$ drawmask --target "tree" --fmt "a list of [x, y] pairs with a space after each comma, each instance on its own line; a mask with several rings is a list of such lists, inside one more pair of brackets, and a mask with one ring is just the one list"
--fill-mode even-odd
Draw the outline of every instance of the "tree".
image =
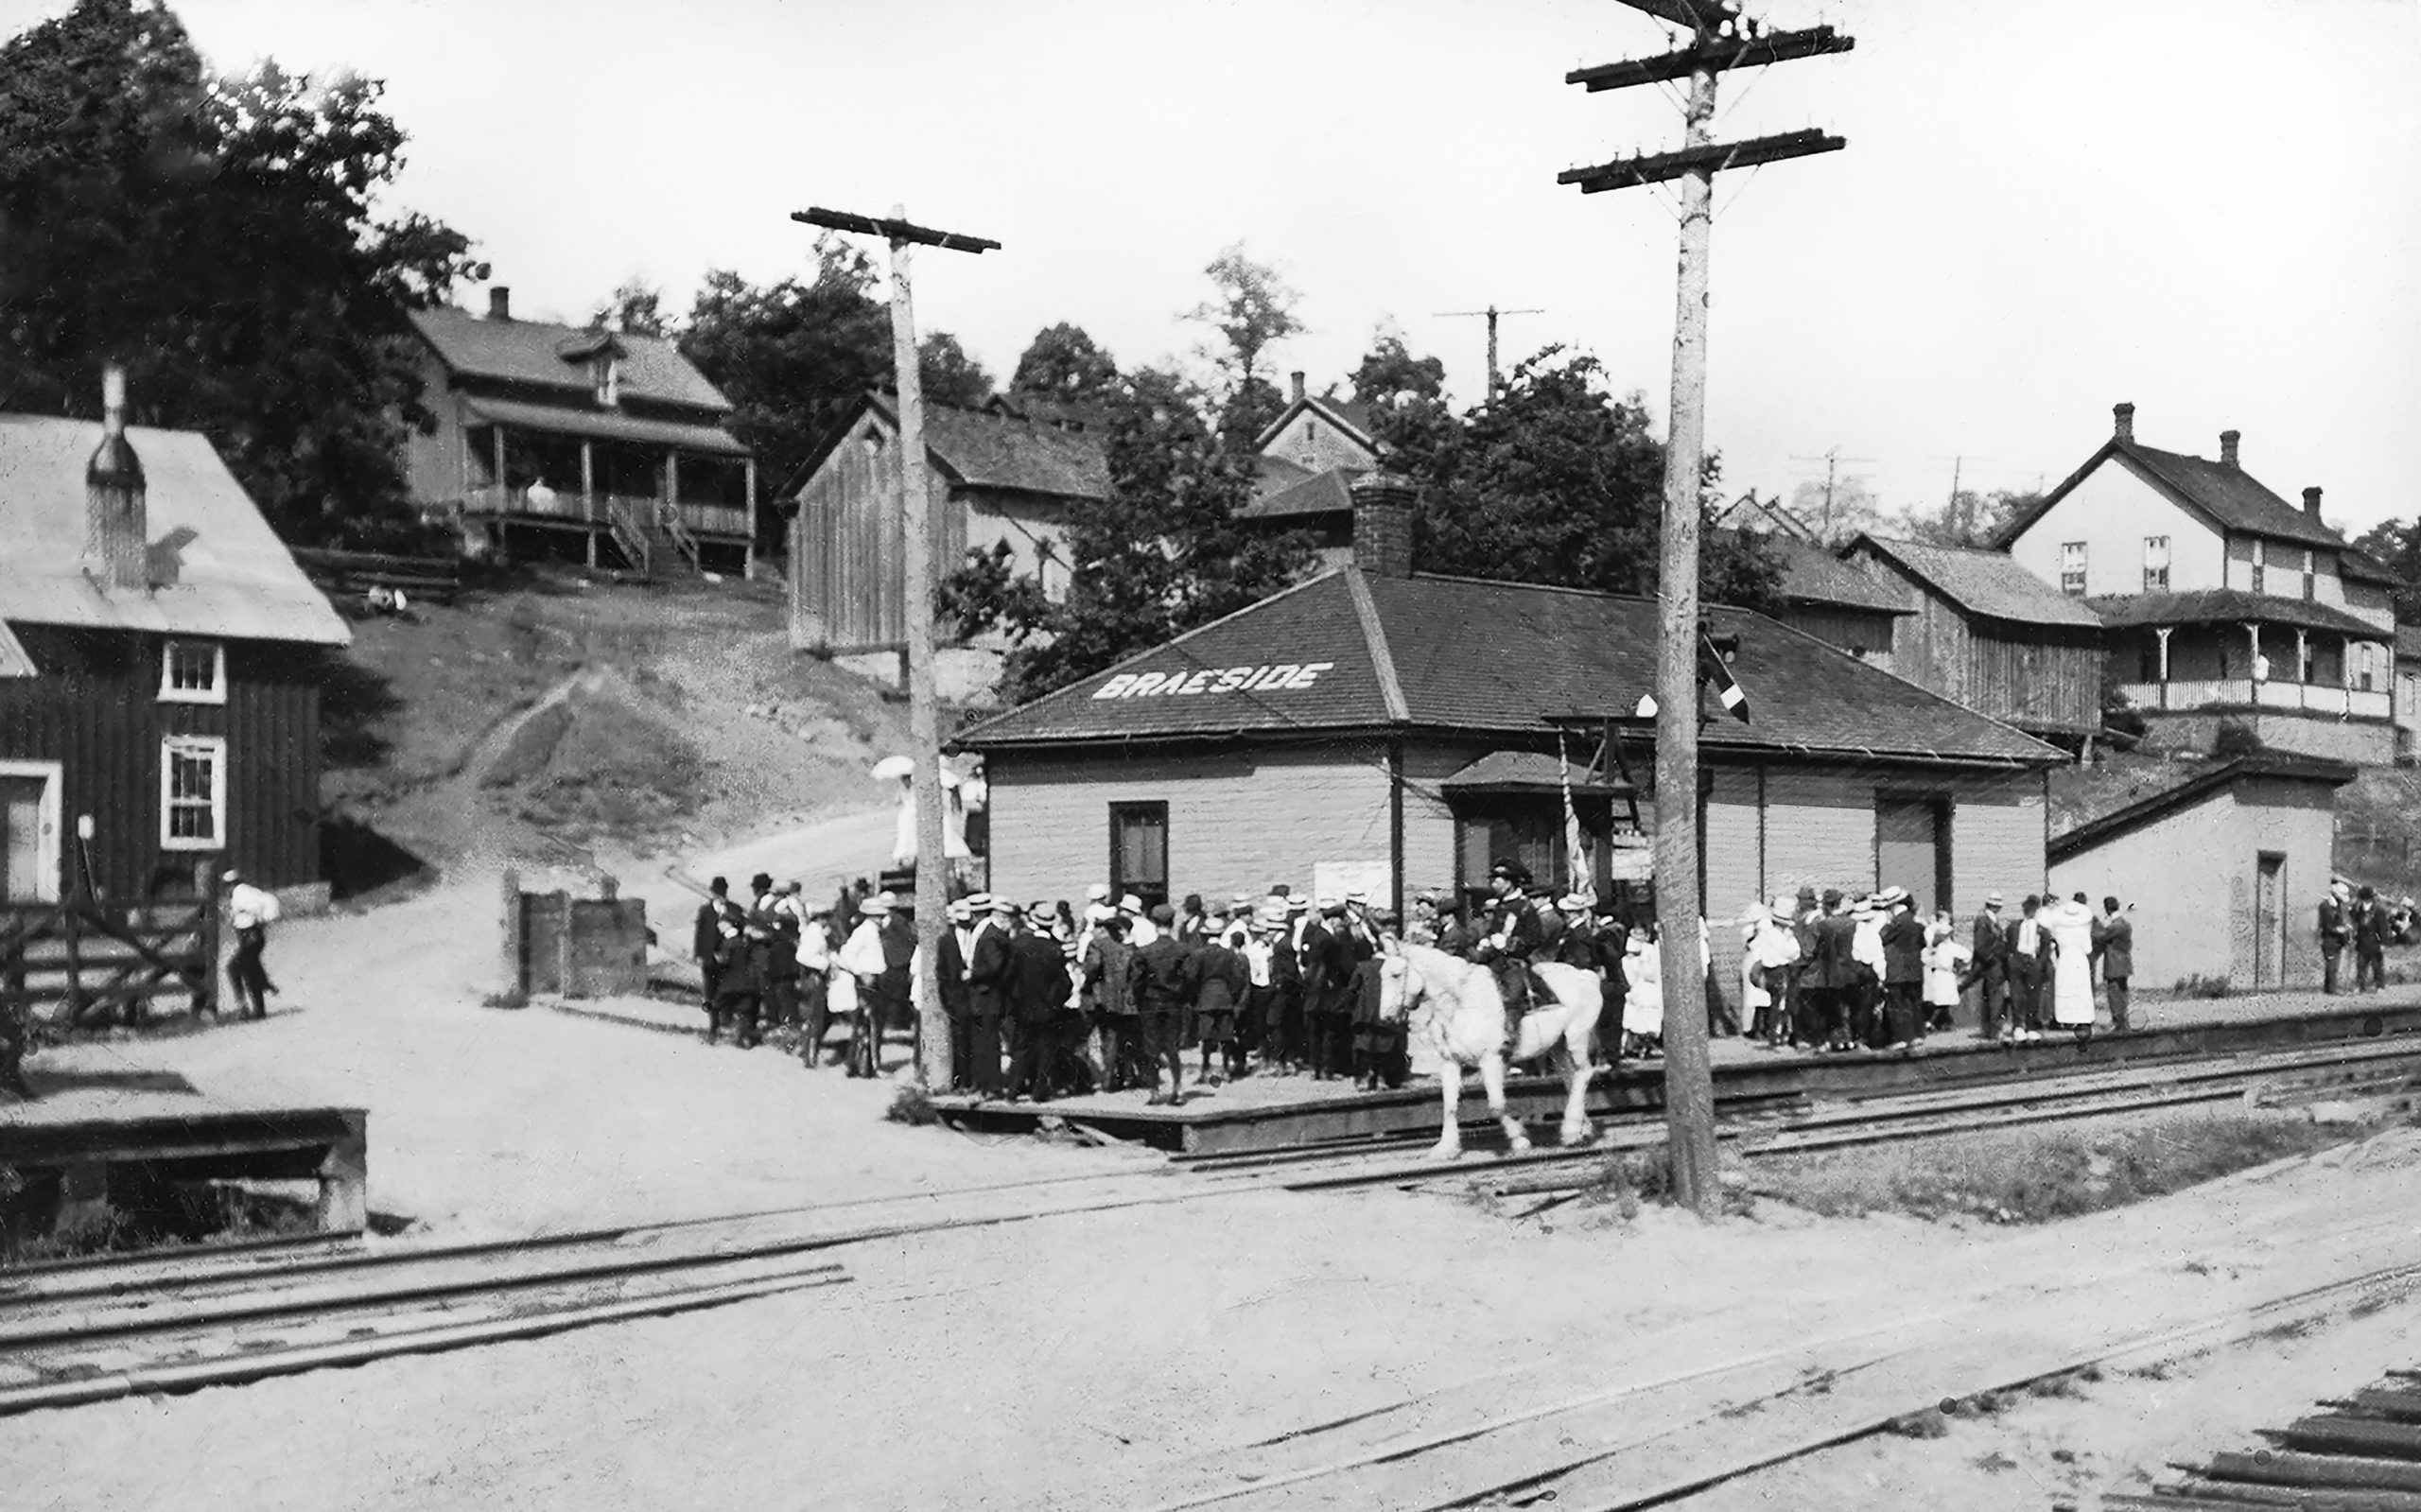
[[1241, 241], [1227, 247], [1204, 270], [1215, 288], [1213, 298], [1197, 305], [1185, 318], [1207, 323], [1216, 330], [1225, 345], [1205, 350], [1227, 380], [1228, 394], [1221, 406], [1219, 432], [1230, 448], [1245, 449], [1284, 405], [1275, 386], [1260, 377], [1261, 357], [1270, 345], [1307, 329], [1293, 311], [1300, 297], [1267, 265], [1252, 261]]
[[2399, 618], [2421, 618], [2421, 517], [2406, 521], [2385, 520], [2353, 540], [2352, 545], [2378, 561], [2403, 580], [2408, 586], [2395, 591], [2395, 601]]
[[1941, 508], [1911, 507], [1879, 523], [1886, 531], [1928, 544], [1973, 548], [1989, 548], [2007, 526], [2042, 499], [2039, 492], [1994, 491], [1987, 495], [1960, 489]]
[[[1658, 579], [1664, 447], [1650, 434], [1645, 402], [1638, 393], [1617, 400], [1605, 391], [1597, 359], [1551, 347], [1518, 365], [1493, 402], [1472, 410], [1431, 450], [1402, 452], [1395, 461], [1422, 486], [1415, 536], [1415, 561], [1453, 563], [1454, 571], [1477, 577], [1576, 586], [1626, 594], [1654, 594]], [[1773, 601], [1779, 572], [1765, 545], [1753, 537], [1709, 531], [1701, 556], [1701, 592], [1708, 600], [1761, 607]], [[1719, 465], [1709, 459], [1701, 507], [1712, 513]]]
[[944, 600], [968, 629], [999, 625], [1017, 642], [1003, 668], [1001, 696], [1019, 703], [1068, 685], [1184, 632], [1251, 604], [1296, 580], [1309, 562], [1309, 546], [1298, 535], [1262, 535], [1238, 527], [1233, 512], [1250, 497], [1251, 475], [1243, 459], [1221, 445], [1202, 392], [1175, 374], [1147, 369], [1135, 373], [1109, 396], [1106, 448], [1111, 479], [1110, 497], [1075, 514], [1064, 547], [1073, 575], [1065, 600], [1051, 603], [1028, 580], [1009, 581], [998, 563], [978, 559], [949, 580]]
[[631, 334], [661, 338], [671, 335], [671, 319], [662, 307], [662, 290], [643, 280], [634, 279], [619, 285], [609, 298], [591, 312], [587, 323], [592, 327], [613, 327]]
[[930, 401], [967, 408], [978, 408], [993, 396], [994, 385], [989, 374], [964, 348], [953, 335], [934, 330], [919, 341], [919, 366], [923, 395]]
[[1110, 400], [1120, 377], [1112, 356], [1077, 325], [1063, 321], [1037, 332], [1019, 360], [1009, 386], [1012, 395], [1032, 395], [1076, 407], [1099, 406]]
[[1434, 356], [1417, 357], [1410, 353], [1400, 333], [1385, 323], [1374, 332], [1373, 344], [1350, 375], [1354, 399], [1368, 408], [1372, 434], [1384, 451], [1427, 455], [1435, 452], [1456, 423], [1443, 397], [1443, 362]]
[[1887, 515], [1881, 504], [1861, 477], [1841, 477], [1830, 479], [1805, 479], [1793, 490], [1789, 508], [1828, 546], [1839, 546], [1865, 532], [1886, 533]]
[[128, 0], [88, 0], [0, 45], [0, 407], [89, 416], [97, 412], [100, 369], [113, 359], [127, 365], [134, 419], [204, 432], [273, 525], [290, 540], [384, 544], [410, 539], [414, 530], [399, 462], [405, 425], [427, 423], [408, 309], [439, 302], [457, 279], [479, 273], [462, 235], [425, 217], [375, 219], [371, 204], [400, 166], [405, 133], [379, 107], [380, 84], [349, 75], [320, 82], [265, 61], [244, 77], [213, 79], [171, 11]]

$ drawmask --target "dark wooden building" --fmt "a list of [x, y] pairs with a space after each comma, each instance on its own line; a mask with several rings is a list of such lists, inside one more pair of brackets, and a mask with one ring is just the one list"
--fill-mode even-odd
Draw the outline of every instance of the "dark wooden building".
[[51, 900], [81, 883], [107, 898], [133, 898], [191, 878], [197, 865], [239, 867], [264, 886], [291, 889], [319, 878], [319, 666], [350, 637], [201, 434], [0, 414], [0, 897], [4, 901]]
[[1765, 534], [1764, 544], [1781, 567], [1776, 618], [1885, 670], [1898, 670], [1896, 654], [1900, 623], [1918, 612], [1914, 594], [1859, 564], [1850, 562], [1815, 541], [1779, 531]]
[[2103, 626], [2092, 607], [2053, 588], [2004, 552], [1942, 547], [1861, 535], [1849, 547], [1849, 559], [1913, 595], [1917, 612], [1899, 624], [1892, 669], [1921, 686], [2030, 733], [2062, 739], [2080, 739], [2100, 729]]

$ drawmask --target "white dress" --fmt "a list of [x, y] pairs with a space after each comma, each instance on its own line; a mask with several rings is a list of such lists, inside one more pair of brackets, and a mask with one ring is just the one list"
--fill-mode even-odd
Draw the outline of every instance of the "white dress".
[[1651, 945], [1631, 947], [1623, 963], [1627, 987], [1622, 1027], [1626, 1033], [1662, 1036], [1663, 1016], [1658, 947]]
[[2058, 950], [2053, 969], [2053, 1017], [2059, 1025], [2070, 1027], [2089, 1026], [2094, 1022], [2095, 1009], [2090, 972], [2090, 927], [2094, 916], [2089, 909], [2071, 900], [2047, 906], [2039, 911], [2037, 922], [2051, 932]]
[[1972, 948], [1959, 941], [1955, 931], [1944, 935], [1926, 947], [1923, 956], [1925, 971], [1924, 1000], [1930, 1007], [1958, 1008], [1960, 998], [1959, 982], [1961, 968], [1972, 959]]

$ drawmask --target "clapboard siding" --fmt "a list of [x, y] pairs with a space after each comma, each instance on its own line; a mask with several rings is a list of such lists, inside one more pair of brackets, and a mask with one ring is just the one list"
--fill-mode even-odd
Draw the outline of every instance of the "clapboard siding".
[[[197, 860], [235, 865], [271, 888], [307, 883], [318, 878], [319, 696], [317, 653], [308, 649], [256, 642], [229, 642], [226, 662], [229, 694], [225, 704], [163, 704], [159, 700], [161, 640], [155, 636], [18, 626], [44, 676], [0, 680], [0, 759], [58, 761], [61, 772], [62, 866], [75, 866], [77, 819], [90, 815], [95, 832], [88, 847], [95, 884], [109, 896], [141, 895], [158, 879], [185, 878]], [[218, 737], [227, 747], [225, 843], [214, 852], [166, 851], [161, 845], [161, 740], [173, 733]]]
[[1263, 895], [1277, 881], [1307, 893], [1321, 862], [1387, 862], [1391, 853], [1388, 767], [1383, 744], [1337, 742], [1314, 748], [1194, 756], [1152, 755], [1054, 757], [997, 751], [988, 760], [992, 890], [1021, 899], [1081, 899], [1088, 885], [1108, 878], [1109, 805], [1136, 801], [1167, 802], [1170, 882], [1174, 894]]
[[1888, 670], [1896, 670], [1895, 647], [1897, 622], [1905, 617], [1892, 613], [1822, 604], [1790, 603], [1774, 612], [1775, 619], [1860, 657], [1865, 663]]
[[1437, 784], [1487, 753], [1486, 745], [1445, 746], [1408, 743], [1404, 756], [1404, 841], [1403, 885], [1407, 895], [1426, 889], [1454, 890], [1458, 884], [1455, 818]]
[[[901, 449], [892, 429], [874, 415], [866, 413], [801, 486], [792, 544], [793, 639], [802, 646], [845, 650], [899, 646], [906, 640], [903, 603], [904, 517], [899, 510]], [[948, 573], [962, 560], [967, 539], [964, 510], [951, 504], [949, 479], [928, 463], [926, 493], [934, 516], [933, 560], [937, 573]]]
[[2081, 627], [2020, 626], [1967, 615], [1927, 582], [1879, 553], [1869, 549], [1858, 560], [1910, 590], [1918, 612], [1902, 617], [1894, 634], [1892, 671], [1941, 696], [2031, 732], [2083, 735], [2099, 729], [2102, 660], [2099, 631]]

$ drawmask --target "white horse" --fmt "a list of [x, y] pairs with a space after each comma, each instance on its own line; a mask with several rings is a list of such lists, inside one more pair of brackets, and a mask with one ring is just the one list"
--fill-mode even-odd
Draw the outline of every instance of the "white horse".
[[[1381, 966], [1381, 1017], [1389, 1021], [1405, 1021], [1408, 1035], [1434, 1048], [1441, 1061], [1442, 1131], [1432, 1156], [1449, 1159], [1461, 1153], [1458, 1109], [1464, 1069], [1477, 1066], [1489, 1106], [1517, 1154], [1529, 1151], [1531, 1142], [1505, 1105], [1507, 1009], [1491, 970], [1428, 946], [1391, 945]], [[1591, 1071], [1590, 1042], [1602, 1007], [1602, 983], [1594, 974], [1575, 966], [1548, 963], [1536, 968], [1559, 1000], [1535, 1006], [1523, 1020], [1509, 1059], [1527, 1064], [1561, 1048], [1570, 1086], [1559, 1133], [1563, 1145], [1584, 1144], [1592, 1134], [1584, 1107]]]

